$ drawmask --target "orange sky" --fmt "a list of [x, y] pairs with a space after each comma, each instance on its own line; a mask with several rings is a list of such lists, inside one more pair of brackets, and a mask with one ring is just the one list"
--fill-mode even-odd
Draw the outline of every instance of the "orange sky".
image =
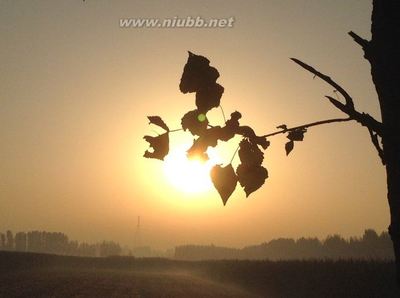
[[[225, 208], [216, 190], [189, 194], [175, 187], [165, 176], [162, 162], [141, 157], [148, 146], [142, 137], [153, 132], [146, 119], [146, 115], [160, 115], [173, 128], [178, 128], [183, 114], [194, 108], [194, 94], [181, 94], [178, 87], [188, 50], [208, 57], [221, 74], [218, 82], [226, 88], [221, 102], [227, 115], [236, 110], [243, 114], [241, 123], [251, 125], [259, 134], [275, 131], [275, 126], [285, 123], [291, 126], [322, 119], [343, 116], [322, 97], [333, 94], [332, 88], [301, 69], [287, 58], [296, 57], [331, 75], [351, 93], [358, 108], [379, 118], [378, 105], [367, 62], [362, 57], [362, 52], [346, 33], [351, 30], [369, 39], [371, 4], [367, 1], [272, 1], [171, 1], [85, 1], [0, 1], [1, 66], [0, 82], [0, 229], [64, 231], [73, 239], [94, 241], [108, 239], [132, 245], [138, 214], [142, 218], [141, 243], [163, 248], [189, 243], [241, 246], [262, 242], [276, 237], [325, 236], [329, 234], [358, 235], [367, 227], [383, 231], [389, 223], [384, 170], [370, 141], [367, 130], [354, 123], [335, 124], [310, 129], [303, 143], [298, 143], [289, 157], [284, 156], [285, 136], [272, 137], [264, 162], [270, 177], [262, 188], [247, 198], [239, 186]], [[234, 28], [220, 29], [149, 29], [119, 28], [119, 19], [123, 17], [169, 17], [201, 16], [205, 18], [235, 18]], [[188, 133], [172, 135], [171, 147], [189, 144], [193, 140]], [[227, 163], [238, 143], [220, 145], [220, 157]], [[222, 124], [220, 110], [210, 112], [211, 123]]]

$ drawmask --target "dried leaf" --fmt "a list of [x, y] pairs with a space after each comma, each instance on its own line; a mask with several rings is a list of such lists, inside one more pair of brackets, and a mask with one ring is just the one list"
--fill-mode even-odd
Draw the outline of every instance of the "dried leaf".
[[206, 153], [208, 147], [213, 147], [217, 146], [218, 140], [226, 141], [234, 137], [234, 133], [230, 129], [226, 127], [215, 126], [208, 129], [201, 135], [196, 139], [194, 140], [193, 144], [187, 152], [188, 158], [194, 158], [199, 157], [205, 160], [209, 159]]
[[208, 123], [208, 121], [205, 115], [197, 110], [194, 110], [189, 112], [184, 115], [181, 121], [182, 128], [185, 130], [189, 130], [192, 134], [192, 135], [196, 135], [200, 136], [204, 134], [207, 129]]
[[217, 144], [221, 134], [221, 128], [220, 126], [216, 126], [206, 130], [206, 132], [198, 138], [194, 140], [193, 145], [189, 148], [187, 152], [187, 156], [190, 158], [194, 158], [198, 157], [204, 160], [208, 160], [208, 156], [206, 152], [208, 147], [215, 147]]
[[287, 142], [285, 145], [286, 155], [288, 156], [291, 151], [293, 150], [294, 146], [294, 141], [290, 140], [292, 141]]
[[[238, 153], [242, 163], [237, 168], [235, 172], [231, 164], [225, 167], [218, 165], [213, 167], [210, 173], [213, 183], [220, 195], [224, 205], [234, 191], [238, 181], [248, 196], [263, 185], [268, 177], [268, 172], [262, 165], [264, 155], [260, 148], [266, 149], [270, 143], [266, 137], [256, 135], [253, 129], [248, 126], [240, 126], [241, 114], [237, 111], [231, 114], [231, 118], [227, 120], [224, 127], [217, 126], [209, 128], [208, 120], [206, 116], [208, 111], [220, 105], [221, 98], [224, 92], [224, 88], [216, 82], [219, 76], [218, 70], [210, 65], [210, 61], [206, 57], [189, 53], [188, 60], [184, 67], [179, 87], [182, 93], [196, 92], [196, 103], [197, 109], [186, 113], [181, 120], [182, 129], [190, 131], [193, 135], [198, 136], [191, 147], [187, 152], [188, 157], [199, 157], [204, 160], [208, 159], [207, 152], [208, 147], [216, 147], [219, 140], [226, 141], [232, 139], [237, 133], [245, 138], [240, 144]], [[150, 149], [144, 153], [144, 157], [163, 160], [169, 151], [169, 129], [165, 122], [158, 116], [148, 116], [150, 122], [168, 131], [156, 137], [148, 136], [143, 137], [150, 145]], [[293, 148], [294, 141], [300, 141], [304, 138], [305, 128], [304, 130], [288, 131], [289, 142], [286, 146], [287, 155]], [[283, 124], [277, 127], [287, 131], [287, 126]]]
[[156, 116], [150, 116], [146, 117], [150, 120], [149, 124], [154, 124], [162, 128], [168, 132], [169, 132], [169, 129], [165, 122], [160, 118], [162, 117]]
[[187, 151], [187, 158], [191, 159], [191, 160], [195, 159], [196, 160], [205, 161], [209, 160], [209, 157], [206, 151], [207, 150], [199, 147], [201, 146], [197, 146], [196, 147], [195, 142], [190, 149]]
[[168, 132], [155, 137], [151, 136], [144, 136], [144, 138], [150, 145], [150, 147], [154, 148], [152, 152], [148, 150], [144, 153], [144, 157], [149, 158], [154, 158], [162, 160], [164, 160], [164, 157], [168, 154], [169, 150], [169, 136]]
[[290, 131], [289, 132], [287, 136], [288, 139], [292, 141], [303, 141], [304, 137], [304, 134], [307, 130], [304, 128], [300, 129], [298, 129]]
[[240, 124], [239, 123], [239, 118], [240, 120], [242, 116], [241, 116], [240, 112], [236, 111], [232, 113], [231, 114], [231, 118], [226, 121], [226, 127], [227, 127], [235, 133], [238, 129]]
[[235, 126], [239, 126], [239, 124], [238, 120], [240, 120], [242, 116], [240, 112], [236, 111], [230, 114], [231, 118], [230, 119], [226, 121], [226, 125], [230, 126], [231, 125]]
[[242, 164], [249, 166], [257, 165], [261, 165], [263, 161], [264, 157], [264, 156], [263, 152], [259, 149], [257, 145], [251, 142], [247, 139], [243, 139], [239, 144], [239, 149], [238, 153]]
[[233, 168], [231, 164], [230, 164], [225, 167], [221, 167], [220, 165], [217, 165], [212, 168], [210, 173], [211, 179], [215, 187], [220, 195], [224, 205], [226, 205], [226, 203], [229, 198], [234, 191], [236, 187], [238, 179]]
[[247, 126], [239, 126], [237, 130], [237, 134], [239, 134], [243, 136], [244, 137], [251, 138], [255, 138], [256, 136], [256, 135], [254, 131], [251, 127]]
[[255, 143], [259, 145], [265, 150], [269, 147], [270, 143], [267, 139], [266, 137], [262, 137], [256, 136], [256, 137], [251, 139], [251, 142]]
[[241, 186], [243, 187], [247, 197], [253, 192], [260, 188], [265, 182], [268, 177], [268, 170], [263, 167], [259, 165], [254, 165], [240, 164], [237, 169], [236, 173], [237, 173], [238, 180]]
[[216, 83], [214, 83], [203, 87], [196, 92], [196, 105], [199, 111], [203, 112], [201, 113], [206, 113], [213, 108], [218, 107], [220, 104], [220, 100], [224, 91], [224, 88], [220, 85]]
[[303, 141], [304, 137], [304, 135], [307, 130], [306, 128], [300, 128], [298, 129], [289, 131], [287, 137], [289, 140], [290, 141], [285, 144], [286, 155], [290, 155], [288, 154], [293, 150], [294, 146], [294, 141]]
[[244, 137], [249, 138], [249, 140], [253, 143], [261, 146], [264, 150], [268, 148], [270, 144], [266, 137], [262, 136], [257, 136], [252, 128], [248, 126], [240, 126], [236, 129], [236, 133], [241, 135]]
[[240, 113], [236, 111], [231, 114], [231, 118], [230, 119], [226, 121], [226, 125], [225, 126], [221, 128], [221, 133], [219, 139], [223, 141], [227, 141], [233, 138], [235, 135], [239, 127], [239, 121], [237, 121], [241, 118], [241, 114]]
[[209, 66], [210, 61], [205, 57], [188, 52], [189, 56], [186, 64], [185, 64], [179, 87], [182, 93], [195, 92], [206, 87], [215, 83], [219, 75], [219, 74], [216, 68]]
[[235, 135], [235, 130], [228, 126], [225, 126], [220, 129], [219, 140], [224, 141], [228, 141], [234, 137]]

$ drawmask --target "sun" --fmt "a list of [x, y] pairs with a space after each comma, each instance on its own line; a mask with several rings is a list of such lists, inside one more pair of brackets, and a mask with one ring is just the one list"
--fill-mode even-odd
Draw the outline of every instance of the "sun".
[[215, 151], [209, 150], [207, 152], [209, 156], [209, 161], [203, 161], [199, 159], [187, 159], [186, 152], [187, 148], [184, 146], [176, 148], [167, 155], [164, 160], [164, 173], [169, 182], [175, 187], [181, 191], [187, 193], [200, 193], [209, 191], [214, 188], [214, 187], [210, 178], [210, 171], [213, 166], [219, 163], [219, 159]]

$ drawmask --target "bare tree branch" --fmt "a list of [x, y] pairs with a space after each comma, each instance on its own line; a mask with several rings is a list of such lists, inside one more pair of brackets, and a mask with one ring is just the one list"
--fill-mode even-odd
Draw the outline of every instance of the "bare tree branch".
[[289, 58], [293, 61], [299, 65], [315, 75], [320, 78], [333, 87], [343, 96], [346, 102], [346, 106], [352, 109], [354, 109], [354, 104], [353, 100], [349, 94], [338, 84], [332, 80], [329, 76], [326, 75], [321, 73], [311, 66], [295, 58]]
[[383, 124], [380, 122], [376, 120], [371, 116], [370, 115], [365, 113], [361, 113], [353, 109], [349, 109], [346, 105], [342, 104], [341, 102], [330, 96], [325, 96], [333, 105], [346, 114], [350, 117], [369, 129], [375, 131], [378, 135], [382, 136], [383, 134]]
[[379, 142], [378, 136], [375, 132], [370, 129], [368, 129], [371, 139], [372, 142], [377, 151], [383, 165], [387, 164], [386, 163], [385, 159], [384, 154], [383, 148], [381, 146]]
[[362, 47], [364, 54], [364, 58], [365, 58], [369, 61], [371, 54], [371, 42], [361, 37], [352, 31], [348, 32], [348, 33], [353, 39], [356, 43]]
[[370, 115], [365, 113], [361, 113], [355, 110], [354, 103], [352, 97], [338, 84], [334, 81], [328, 76], [318, 71], [311, 66], [295, 58], [291, 58], [294, 62], [315, 75], [333, 87], [345, 98], [346, 104], [342, 103], [336, 99], [330, 96], [326, 96], [333, 105], [340, 110], [356, 121], [374, 131], [381, 136], [383, 135], [383, 124], [375, 119]]
[[348, 34], [352, 37], [355, 42], [361, 46], [364, 50], [368, 49], [369, 45], [370, 44], [368, 40], [362, 38], [358, 35], [352, 31], [348, 32]]

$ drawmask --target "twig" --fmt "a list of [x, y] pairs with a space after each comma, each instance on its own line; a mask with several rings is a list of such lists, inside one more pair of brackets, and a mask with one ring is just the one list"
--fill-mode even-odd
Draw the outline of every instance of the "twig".
[[330, 96], [326, 96], [334, 106], [343, 112], [356, 121], [372, 130], [382, 137], [384, 133], [383, 124], [375, 119], [370, 115], [365, 113], [359, 112], [354, 108], [354, 103], [352, 97], [338, 84], [334, 81], [328, 76], [318, 71], [311, 66], [295, 58], [291, 58], [291, 60], [321, 79], [333, 87], [344, 97], [346, 103], [344, 104], [334, 98]]
[[368, 49], [369, 43], [369, 41], [365, 39], [362, 38], [358, 35], [352, 31], [348, 32], [348, 34], [352, 37], [355, 42], [361, 46], [364, 50]]
[[379, 143], [378, 137], [379, 136], [370, 129], [368, 129], [371, 139], [372, 142], [377, 151], [383, 165], [385, 165], [386, 164], [384, 156], [384, 152]]
[[330, 119], [313, 122], [298, 126], [285, 129], [278, 131], [272, 133], [266, 134], [260, 137], [269, 137], [284, 133], [295, 130], [300, 129], [307, 128], [320, 125], [339, 122], [344, 122], [353, 120], [355, 119], [349, 118], [333, 118], [335, 119]]
[[383, 124], [375, 119], [373, 117], [366, 113], [361, 113], [353, 109], [348, 109], [348, 107], [337, 100], [330, 96], [325, 96], [334, 106], [346, 114], [351, 118], [355, 120], [364, 126], [374, 131], [379, 135], [382, 136], [383, 134]]
[[346, 106], [350, 109], [354, 109], [354, 104], [353, 100], [349, 94], [338, 84], [334, 81], [328, 76], [322, 73], [321, 73], [311, 66], [295, 58], [289, 58], [293, 61], [299, 65], [315, 75], [320, 78], [333, 87], [341, 94], [342, 94], [346, 102]]

